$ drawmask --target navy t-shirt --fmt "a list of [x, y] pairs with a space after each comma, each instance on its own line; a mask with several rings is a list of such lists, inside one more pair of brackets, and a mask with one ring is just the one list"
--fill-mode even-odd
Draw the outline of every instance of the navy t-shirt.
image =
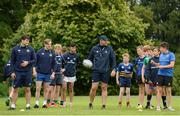
[[128, 65], [123, 64], [125, 63], [120, 63], [117, 68], [117, 72], [119, 72], [119, 77], [124, 77], [131, 78], [133, 73], [133, 64], [129, 63]]
[[67, 52], [69, 53], [65, 53], [63, 56], [63, 58], [65, 62], [64, 66], [65, 70], [64, 75], [67, 77], [72, 77], [76, 76], [76, 69], [77, 65], [79, 62], [79, 55], [77, 53], [73, 53]]

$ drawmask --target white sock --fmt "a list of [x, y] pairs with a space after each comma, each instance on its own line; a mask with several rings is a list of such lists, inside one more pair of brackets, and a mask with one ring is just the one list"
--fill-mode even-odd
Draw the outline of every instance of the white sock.
[[43, 103], [43, 105], [46, 105], [47, 104], [47, 100], [44, 100]]
[[38, 106], [39, 104], [39, 100], [36, 100], [35, 104], [36, 103]]
[[11, 108], [15, 108], [16, 107], [15, 104], [11, 104]]
[[30, 107], [30, 104], [26, 104], [26, 107]]

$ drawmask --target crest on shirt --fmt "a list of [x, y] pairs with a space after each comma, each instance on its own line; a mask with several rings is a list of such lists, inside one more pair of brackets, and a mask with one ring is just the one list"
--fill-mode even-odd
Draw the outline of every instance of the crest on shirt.
[[72, 58], [75, 60], [76, 60], [76, 58]]
[[99, 51], [96, 51], [96, 53], [99, 53]]
[[68, 60], [71, 58], [67, 57]]
[[125, 66], [121, 66], [122, 70], [124, 67]]
[[44, 53], [41, 54], [44, 55]]
[[26, 52], [30, 52], [29, 48], [28, 50], [27, 48]]
[[49, 54], [50, 57], [52, 57], [52, 54]]
[[18, 53], [19, 52], [22, 50], [18, 49]]
[[105, 51], [105, 53], [108, 53], [108, 51]]

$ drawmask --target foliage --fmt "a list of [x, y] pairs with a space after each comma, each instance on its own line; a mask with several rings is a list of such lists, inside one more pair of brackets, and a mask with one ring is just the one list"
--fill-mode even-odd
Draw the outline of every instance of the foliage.
[[[118, 62], [121, 58], [121, 54], [125, 51], [129, 51], [134, 57], [136, 46], [144, 43], [145, 39], [144, 32], [148, 25], [143, 23], [140, 19], [136, 17], [134, 13], [130, 10], [124, 0], [62, 0], [46, 0], [48, 1], [40, 0], [35, 0], [35, 4], [33, 4], [31, 9], [25, 17], [25, 21], [16, 32], [9, 38], [11, 39], [6, 39], [3, 48], [4, 53], [3, 58], [4, 62], [8, 57], [9, 59], [10, 52], [9, 50], [15, 45], [17, 44], [19, 39], [22, 35], [27, 34], [32, 37], [32, 45], [37, 51], [42, 45], [42, 41], [46, 38], [51, 38], [54, 43], [60, 43], [66, 46], [70, 43], [73, 42], [77, 44], [81, 59], [86, 58], [91, 48], [98, 43], [97, 35], [102, 34], [106, 34], [110, 39], [110, 43], [113, 47], [116, 53], [117, 58]], [[77, 74], [78, 80], [76, 83], [76, 88], [82, 88], [81, 91], [75, 89], [76, 95], [81, 94], [88, 94], [90, 85], [91, 79], [90, 71], [80, 66]], [[111, 88], [116, 89], [114, 85], [114, 81], [112, 81]], [[118, 94], [113, 92], [109, 94]]]

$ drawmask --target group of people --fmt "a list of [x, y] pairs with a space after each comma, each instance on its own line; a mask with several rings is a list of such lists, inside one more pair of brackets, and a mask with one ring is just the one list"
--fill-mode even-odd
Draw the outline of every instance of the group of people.
[[[134, 62], [130, 64], [130, 56], [127, 52], [122, 55], [123, 62], [117, 65], [116, 64], [116, 56], [114, 51], [110, 45], [108, 45], [109, 41], [108, 37], [106, 35], [102, 35], [98, 36], [99, 40], [99, 43], [93, 47], [90, 51], [88, 58], [93, 64], [92, 69], [92, 83], [89, 95], [89, 108], [92, 109], [93, 107], [93, 103], [99, 84], [101, 84], [102, 96], [102, 109], [106, 109], [106, 101], [108, 93], [107, 89], [110, 76], [116, 77], [116, 82], [120, 89], [119, 95], [118, 102], [120, 109], [122, 106], [122, 98], [125, 92], [126, 93], [127, 99], [127, 107], [130, 107], [130, 97], [131, 79], [133, 76], [133, 70], [136, 69], [136, 79], [139, 89], [138, 105], [137, 107], [138, 111], [143, 111], [144, 97], [146, 93], [147, 99], [147, 104], [145, 108], [152, 109], [151, 99], [153, 94], [157, 94], [157, 106], [156, 110], [161, 111], [160, 103], [162, 98], [164, 109], [168, 109], [171, 111], [175, 111], [172, 107], [172, 95], [171, 90], [173, 78], [173, 69], [175, 62], [175, 55], [168, 50], [169, 46], [167, 42], [162, 42], [159, 47], [153, 47], [148, 45], [142, 46], [137, 46], [137, 52], [138, 56]], [[52, 42], [49, 38], [44, 40], [44, 47], [35, 53], [35, 51], [29, 44], [30, 37], [26, 36], [22, 36], [20, 44], [16, 45], [12, 50], [11, 54], [11, 58], [5, 66], [4, 75], [4, 81], [9, 77], [10, 82], [10, 86], [9, 97], [6, 102], [6, 105], [10, 105], [10, 110], [16, 110], [16, 103], [18, 96], [18, 91], [19, 87], [25, 87], [26, 107], [27, 110], [31, 109], [30, 104], [31, 92], [30, 88], [32, 83], [32, 76], [36, 77], [36, 84], [35, 103], [34, 108], [39, 108], [39, 102], [41, 87], [43, 87], [44, 97], [42, 108], [47, 108], [51, 106], [58, 106], [59, 104], [66, 108], [66, 95], [67, 85], [69, 92], [70, 100], [69, 104], [71, 109], [73, 106], [73, 95], [74, 83], [76, 80], [76, 75], [77, 65], [80, 64], [79, 55], [77, 52], [77, 48], [76, 44], [70, 44], [67, 51], [61, 44], [55, 44], [52, 49]], [[59, 96], [61, 96], [61, 100], [59, 100]], [[167, 104], [166, 101], [166, 96], [167, 98]]]

